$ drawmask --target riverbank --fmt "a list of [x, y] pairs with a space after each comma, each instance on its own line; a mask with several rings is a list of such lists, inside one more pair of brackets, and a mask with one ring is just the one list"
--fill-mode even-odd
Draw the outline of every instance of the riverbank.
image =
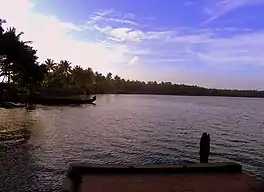
[[0, 102], [3, 106], [7, 106], [6, 103], [14, 103], [14, 106], [19, 103], [20, 104], [27, 104], [32, 105], [30, 104], [52, 105], [70, 105], [89, 104], [93, 103], [96, 99], [97, 98], [90, 98], [90, 95], [85, 95], [81, 94], [77, 91], [69, 89], [52, 89], [44, 88], [36, 90], [32, 95], [32, 93], [30, 94], [22, 90], [21, 90], [10, 84], [3, 84], [3, 82], [0, 86]]
[[[143, 87], [139, 88], [134, 88], [132, 87], [121, 90], [112, 90], [110, 89], [102, 91], [96, 90], [92, 90], [87, 93], [82, 93], [74, 89], [68, 88], [56, 88], [41, 87], [37, 88], [32, 99], [37, 103], [46, 103], [44, 102], [55, 104], [56, 102], [60, 103], [62, 99], [63, 104], [65, 100], [65, 104], [73, 102], [74, 103], [78, 103], [77, 99], [81, 103], [84, 98], [87, 99], [90, 95], [103, 94], [127, 94], [150, 95], [164, 95], [187, 96], [201, 96], [224, 97], [234, 97], [257, 98], [264, 98], [264, 91], [250, 90], [240, 90], [218, 89], [212, 89], [199, 87], [195, 86], [177, 85], [173, 85], [162, 86], [158, 84], [148, 85], [147, 84]], [[8, 101], [18, 103], [25, 103], [26, 101], [25, 97], [26, 93], [18, 89], [15, 85], [4, 83], [0, 83], [1, 100]], [[150, 87], [155, 87], [155, 89]], [[167, 88], [165, 90], [164, 86]]]
[[[96, 100], [91, 98], [90, 99], [90, 95], [83, 95], [78, 91], [70, 89], [63, 89], [41, 88], [37, 89], [31, 96], [25, 96], [29, 94], [20, 90], [11, 84], [4, 83], [0, 84], [1, 96], [1, 100], [2, 106], [6, 106], [4, 102], [9, 102], [17, 104], [31, 104], [36, 105], [34, 104], [49, 105], [74, 105], [87, 104], [91, 104]], [[259, 91], [257, 92], [252, 91], [246, 92], [240, 91], [240, 93], [248, 93], [246, 94], [231, 94], [232, 92], [224, 90], [213, 90], [216, 91], [221, 91], [219, 92], [210, 92], [210, 94], [206, 94], [209, 92], [202, 92], [198, 93], [194, 92], [192, 94], [188, 94], [184, 92], [179, 92], [175, 94], [168, 92], [147, 92], [150, 90], [146, 89], [141, 91], [132, 91], [134, 90], [121, 92], [120, 91], [112, 92], [110, 91], [102, 93], [93, 92], [93, 94], [122, 94], [127, 95], [131, 94], [144, 95], [162, 95], [185, 96], [198, 96], [229, 97], [234, 97], [257, 98], [264, 98], [264, 93]], [[259, 93], [256, 95], [250, 93]]]

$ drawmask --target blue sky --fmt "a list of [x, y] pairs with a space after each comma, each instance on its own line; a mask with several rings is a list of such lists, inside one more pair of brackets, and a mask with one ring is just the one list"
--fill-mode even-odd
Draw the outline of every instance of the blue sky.
[[7, 19], [7, 26], [14, 26], [25, 32], [24, 39], [35, 41], [33, 45], [38, 49], [39, 62], [41, 62], [47, 58], [51, 58], [57, 61], [64, 59], [71, 61], [74, 65], [81, 65], [85, 67], [90, 67], [103, 73], [109, 72], [131, 79], [146, 80], [171, 81], [176, 83], [193, 84], [209, 87], [248, 89], [264, 89], [264, 0], [132, 0], [18, 0], [0, 0], [1, 5], [0, 10], [0, 17]]

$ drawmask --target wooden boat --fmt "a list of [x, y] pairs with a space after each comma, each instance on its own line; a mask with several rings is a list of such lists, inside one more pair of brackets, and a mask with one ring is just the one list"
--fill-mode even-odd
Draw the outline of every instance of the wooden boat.
[[89, 104], [93, 104], [93, 102], [97, 100], [96, 96], [91, 97], [93, 98], [87, 99], [76, 99], [60, 98], [39, 98], [35, 99], [34, 103], [36, 104], [47, 105], [74, 105]]
[[11, 102], [4, 102], [0, 104], [0, 107], [7, 109], [18, 108], [22, 108], [26, 106], [24, 104], [20, 104]]

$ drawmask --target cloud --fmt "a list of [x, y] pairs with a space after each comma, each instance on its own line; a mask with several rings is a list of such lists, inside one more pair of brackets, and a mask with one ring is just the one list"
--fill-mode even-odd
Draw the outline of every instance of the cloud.
[[88, 24], [92, 24], [100, 22], [107, 22], [107, 23], [111, 22], [115, 23], [128, 24], [134, 26], [138, 26], [139, 24], [133, 20], [135, 17], [135, 15], [131, 13], [129, 14], [125, 14], [122, 18], [118, 15], [120, 14], [115, 13], [114, 10], [105, 10], [103, 11], [98, 11], [92, 14], [90, 18], [89, 19]]
[[[76, 31], [80, 32], [84, 30], [84, 28], [80, 26], [75, 25], [72, 23], [65, 23], [61, 22], [61, 27], [65, 29], [68, 29], [70, 31]], [[54, 19], [56, 19], [55, 17]]]
[[129, 65], [131, 66], [135, 65], [139, 63], [139, 57], [137, 56], [135, 56], [130, 60]]
[[111, 40], [122, 41], [120, 42], [127, 41], [131, 41], [138, 42], [144, 39], [144, 33], [142, 31], [138, 30], [136, 30], [128, 28], [117, 28], [106, 31], [104, 32], [114, 39]]
[[[144, 31], [139, 29], [125, 28], [113, 28], [109, 26], [104, 28], [97, 28], [101, 33], [105, 34], [107, 39], [117, 42], [126, 43], [132, 51], [131, 42], [134, 43], [133, 53], [136, 55], [139, 53], [144, 56], [141, 61], [141, 63], [173, 63], [177, 68], [177, 65], [190, 65], [190, 63], [195, 63], [198, 65], [210, 65], [216, 68], [223, 68], [231, 65], [239, 67], [248, 66], [264, 66], [264, 55], [261, 53], [264, 48], [264, 42], [258, 40], [264, 38], [264, 31], [255, 32], [251, 30], [234, 28], [210, 29], [195, 29], [177, 28], [163, 31], [159, 30], [155, 31]], [[227, 34], [224, 36], [220, 35], [222, 34]]]
[[187, 7], [192, 5], [196, 3], [192, 1], [188, 1], [184, 3], [184, 7], [185, 5]]
[[131, 13], [128, 13], [124, 15], [125, 20], [126, 19], [133, 20], [136, 18], [135, 14]]
[[264, 55], [261, 53], [264, 48], [264, 43], [259, 43], [259, 38], [264, 38], [264, 32], [260, 32], [258, 33], [251, 33], [240, 35], [236, 35], [231, 38], [218, 38], [212, 39], [209, 43], [204, 46], [204, 50], [198, 53], [198, 57], [204, 61], [209, 64], [213, 64], [217, 66], [224, 66], [235, 65], [239, 68], [243, 67], [243, 65], [250, 66], [264, 66]]
[[163, 41], [167, 40], [171, 40], [172, 36], [173, 36], [177, 34], [177, 31], [167, 30], [163, 30], [165, 31], [152, 31], [146, 32], [145, 36], [146, 36], [145, 38], [149, 40], [163, 40]]
[[99, 27], [99, 26], [95, 24], [87, 28], [93, 28], [97, 30], [101, 33], [105, 35], [108, 39], [119, 42], [126, 42], [124, 41], [133, 42], [141, 42], [145, 40], [171, 40], [171, 35], [175, 34], [175, 31], [145, 31], [138, 29], [140, 28], [122, 27], [118, 27], [114, 28], [110, 26], [103, 27]]
[[[140, 24], [136, 26], [130, 26], [124, 23], [121, 25], [112, 25], [108, 23], [101, 25], [95, 23], [91, 26], [105, 36], [103, 37], [111, 42], [119, 43], [127, 46], [130, 53], [134, 55], [127, 65], [135, 66], [139, 61], [140, 54], [140, 70], [134, 66], [129, 71], [125, 70], [121, 73], [132, 79], [151, 80], [155, 80], [172, 81], [180, 83], [195, 84], [212, 87], [244, 88], [261, 88], [260, 84], [254, 86], [253, 82], [261, 82], [259, 76], [245, 77], [240, 76], [239, 78], [243, 79], [240, 84], [236, 79], [240, 74], [225, 75], [226, 71], [237, 71], [246, 69], [248, 67], [261, 67], [258, 69], [263, 70], [264, 64], [264, 55], [261, 53], [264, 48], [264, 42], [259, 40], [264, 38], [264, 31], [260, 31], [244, 28], [203, 28], [199, 29], [183, 27], [172, 27], [162, 30], [154, 27], [146, 29]], [[215, 70], [213, 75], [207, 72], [209, 68]], [[219, 75], [215, 75], [217, 70], [223, 73]], [[166, 71], [166, 66], [173, 66]], [[191, 70], [186, 70], [186, 68], [195, 68]], [[246, 84], [246, 78], [250, 82]], [[225, 81], [221, 80], [223, 77]]]
[[238, 34], [228, 38], [215, 37], [213, 38], [208, 38], [206, 43], [200, 45], [200, 49], [196, 52], [198, 57], [202, 60], [210, 64], [225, 65], [231, 65], [229, 64], [241, 66], [245, 65], [252, 66], [264, 66], [264, 55], [262, 54], [264, 47], [264, 43], [258, 40], [264, 38], [264, 31], [259, 31], [261, 32], [257, 32], [242, 34]]
[[[78, 26], [73, 23], [63, 21], [54, 15], [49, 15], [38, 13], [34, 11], [34, 5], [28, 0], [20, 0], [19, 2], [15, 0], [0, 0], [1, 7], [0, 8], [1, 17], [7, 20], [7, 25], [16, 27], [18, 31], [22, 30], [25, 34], [21, 37], [25, 40], [32, 40], [33, 42], [32, 46], [38, 50], [37, 54], [39, 57], [39, 61], [42, 62], [49, 57], [57, 61], [64, 60], [68, 60], [74, 64], [81, 65], [85, 67], [90, 67], [101, 72], [109, 72], [109, 70], [114, 70], [121, 65], [124, 65], [129, 62], [132, 56], [128, 46], [112, 42], [98, 41], [95, 39], [89, 41], [81, 40], [77, 40], [73, 37], [72, 32], [80, 32], [85, 33], [87, 32], [83, 25]], [[16, 3], [16, 7], [12, 6]]]
[[115, 13], [114, 9], [109, 9], [107, 10], [100, 10], [96, 11], [93, 15], [103, 16], [102, 17], [104, 16], [108, 16]]
[[107, 39], [118, 42], [123, 42], [127, 41], [134, 42], [138, 42], [144, 39], [144, 32], [130, 28], [127, 27], [113, 28], [110, 26], [104, 27], [100, 27], [96, 25], [94, 25], [93, 28], [97, 30], [101, 33], [105, 35]]
[[[149, 56], [143, 59], [142, 63], [165, 63], [174, 63], [176, 67], [178, 65], [189, 65], [192, 63], [211, 65], [216, 68], [231, 65], [239, 67], [252, 66], [264, 66], [264, 57], [263, 53], [264, 47], [264, 42], [259, 40], [264, 38], [264, 31], [255, 31], [239, 29], [222, 29], [218, 29], [216, 33], [214, 29], [200, 30], [198, 29], [191, 32], [180, 29], [175, 29], [174, 31], [142, 32], [141, 37], [140, 48], [148, 48], [148, 51], [145, 55]], [[225, 33], [229, 35], [222, 36]]]
[[236, 9], [243, 7], [250, 6], [258, 4], [264, 3], [264, 0], [219, 0], [221, 1], [215, 0], [213, 4], [209, 7], [205, 8], [205, 13], [210, 17], [204, 22], [207, 23], [211, 22], [214, 20]]

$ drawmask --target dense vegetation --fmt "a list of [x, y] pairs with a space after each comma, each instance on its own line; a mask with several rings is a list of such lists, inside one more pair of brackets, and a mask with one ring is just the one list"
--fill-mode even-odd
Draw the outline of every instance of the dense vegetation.
[[[6, 82], [22, 92], [23, 92], [24, 97], [25, 95], [28, 100], [34, 91], [35, 93], [35, 89], [39, 87], [43, 81], [46, 72], [45, 65], [39, 65], [37, 61], [38, 57], [36, 55], [37, 51], [30, 46], [31, 41], [26, 42], [21, 40], [21, 36], [24, 33], [16, 33], [16, 28], [10, 28], [6, 30], [2, 29], [2, 24], [6, 22], [0, 19], [0, 77], [2, 78], [2, 82]], [[2, 98], [3, 89], [1, 89], [1, 100]]]
[[61, 61], [57, 65], [52, 59], [47, 59], [45, 63], [48, 69], [48, 72], [45, 80], [42, 85], [51, 88], [63, 88], [75, 90], [79, 91], [80, 94], [91, 93], [126, 93], [149, 94], [155, 94], [178, 95], [215, 96], [244, 96], [249, 97], [251, 96], [260, 97], [264, 96], [264, 92], [247, 90], [231, 90], [209, 89], [204, 88], [196, 86], [192, 86], [173, 84], [170, 82], [163, 82], [159, 83], [150, 81], [146, 83], [142, 81], [134, 81], [126, 80], [122, 78], [117, 75], [113, 77], [111, 73], [109, 73], [105, 76], [97, 72], [93, 72], [91, 68], [84, 69], [80, 66], [71, 67], [71, 63], [67, 61]]
[[36, 54], [37, 52], [34, 48], [30, 46], [30, 42], [23, 42], [20, 38], [23, 33], [16, 34], [16, 28], [3, 29], [2, 24], [6, 21], [0, 20], [0, 75], [2, 81], [14, 86], [19, 90], [23, 90], [28, 95], [37, 91], [46, 90], [69, 90], [74, 91], [79, 94], [112, 93], [126, 93], [149, 94], [185, 95], [210, 96], [223, 96], [264, 97], [264, 92], [252, 90], [231, 90], [209, 89], [196, 86], [173, 84], [170, 82], [165, 82], [157, 83], [156, 81], [152, 82], [134, 81], [124, 79], [116, 75], [114, 78], [110, 72], [105, 76], [98, 72], [94, 72], [91, 68], [84, 69], [80, 66], [74, 66], [68, 61], [63, 60], [57, 63], [51, 59], [47, 59], [42, 65], [38, 63]]

